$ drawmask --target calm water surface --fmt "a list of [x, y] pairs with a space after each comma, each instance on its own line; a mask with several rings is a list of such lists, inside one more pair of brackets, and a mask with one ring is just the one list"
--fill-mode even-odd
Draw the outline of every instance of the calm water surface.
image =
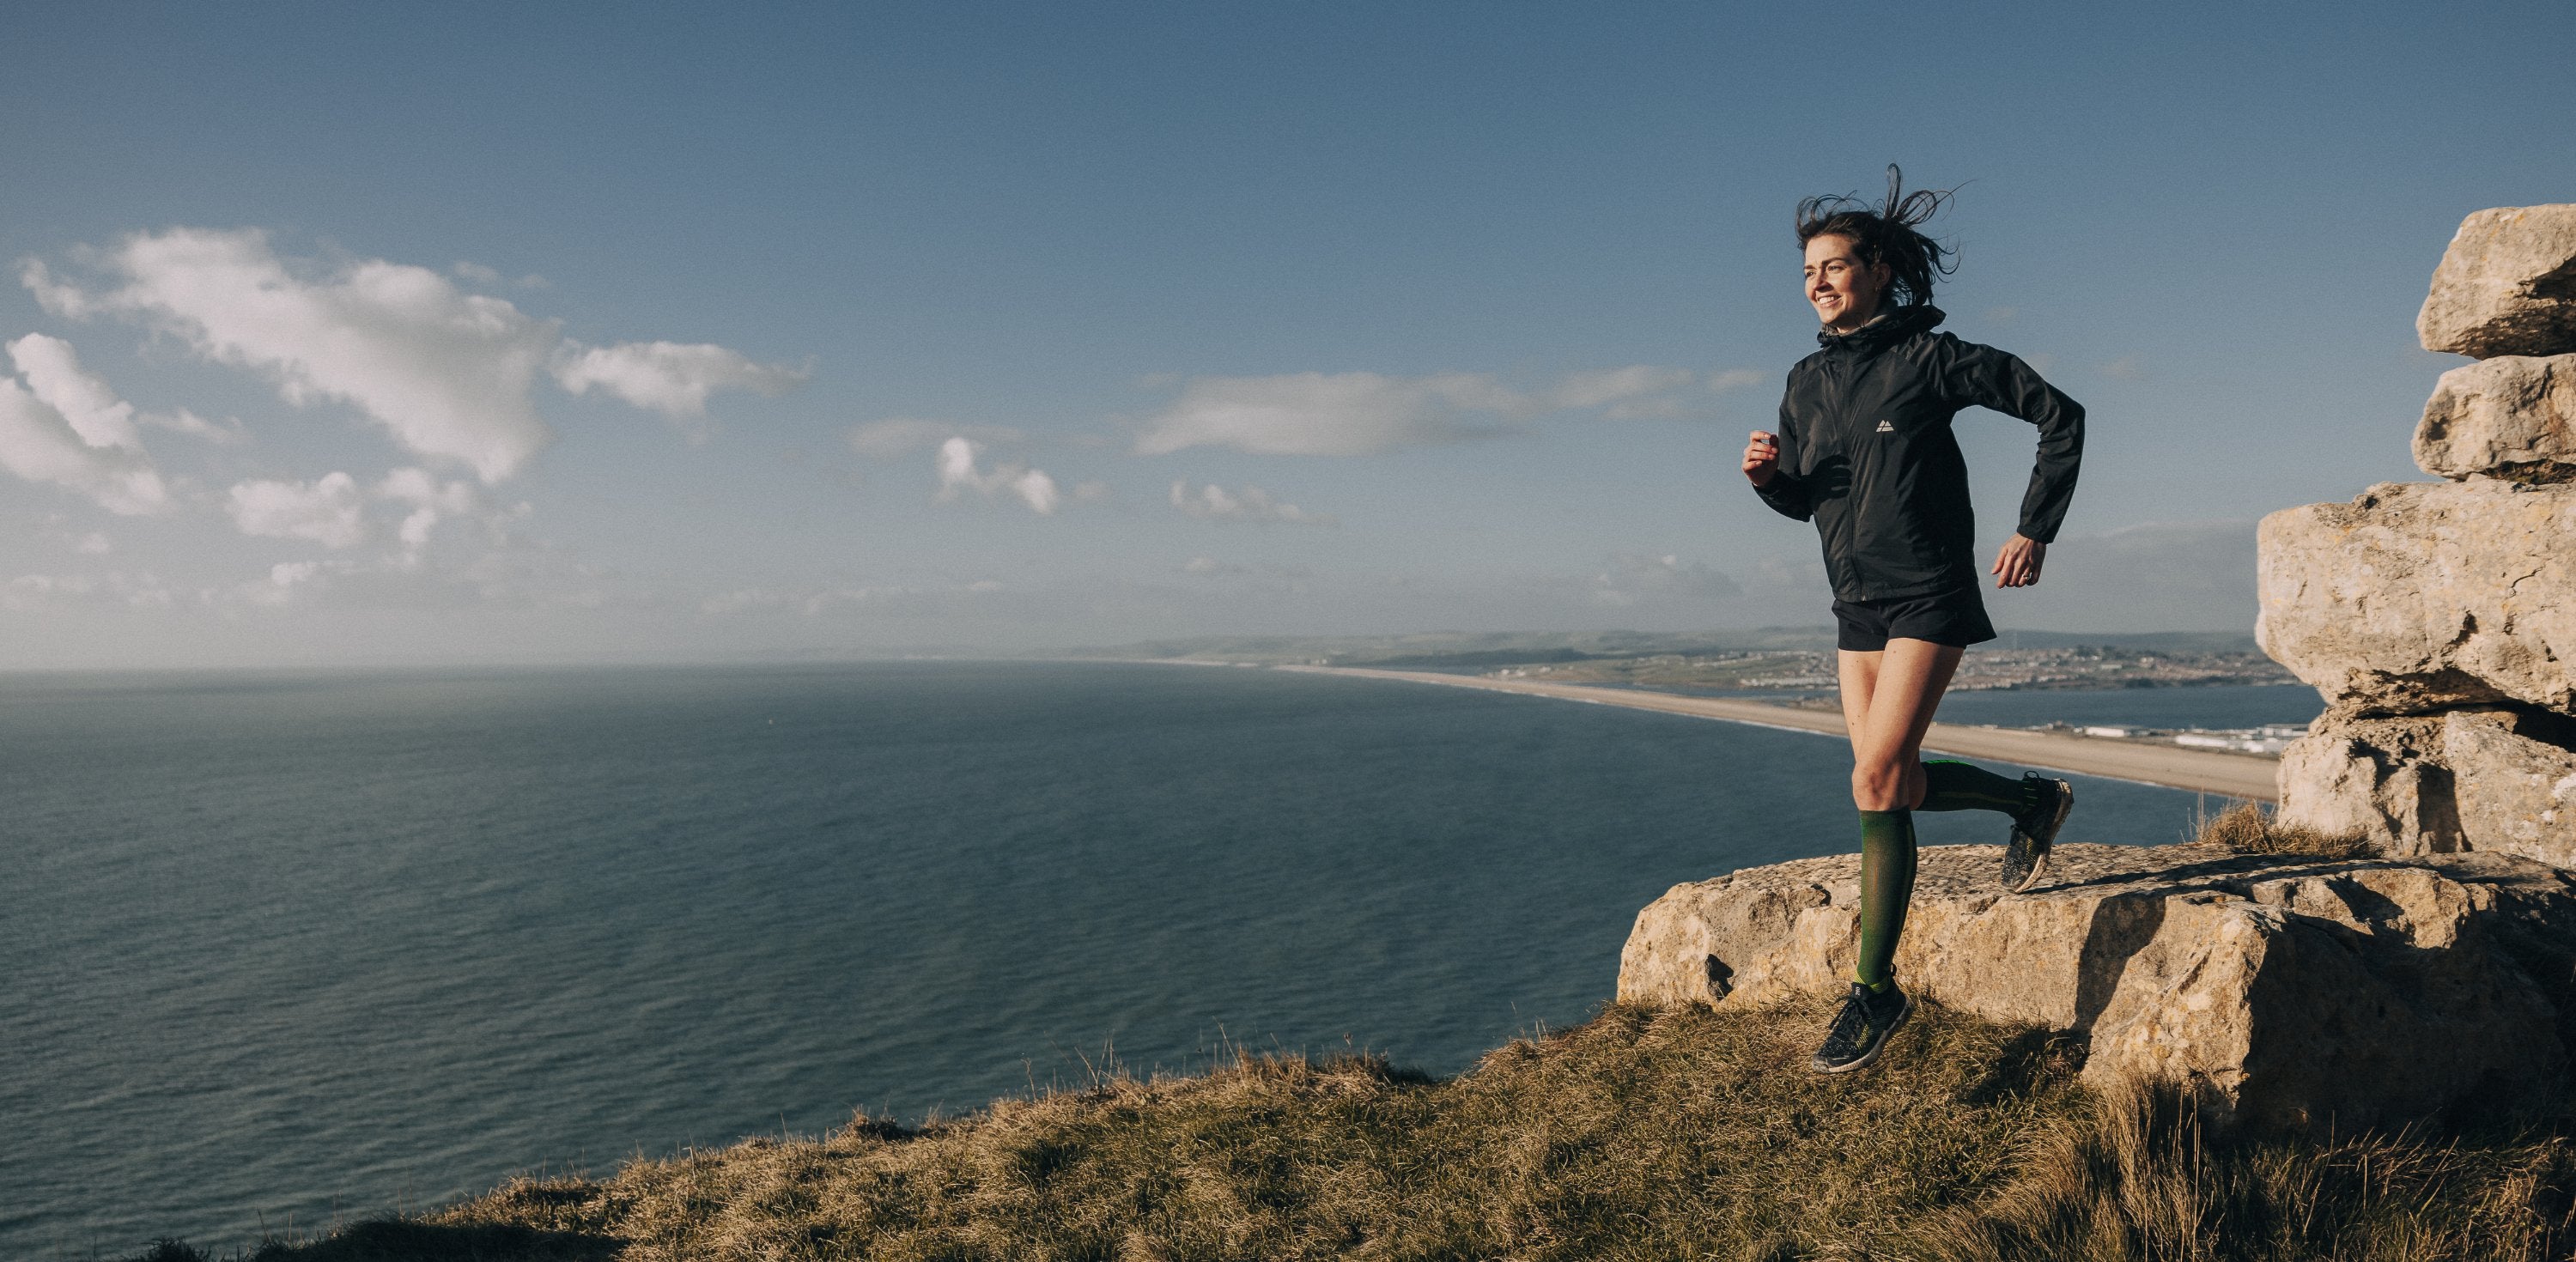
[[[1263, 671], [1112, 665], [931, 663], [822, 668], [377, 675], [44, 676], [0, 680], [0, 780], [10, 807], [0, 917], [0, 1114], [14, 1125], [0, 1163], [0, 1257], [115, 1257], [165, 1233], [231, 1249], [270, 1229], [464, 1196], [523, 1169], [589, 1168], [764, 1131], [820, 1132], [862, 1109], [909, 1119], [1083, 1076], [1085, 1061], [1202, 1068], [1227, 1040], [1260, 1049], [1372, 1049], [1441, 1074], [1534, 1024], [1578, 1022], [1612, 992], [1619, 949], [1636, 910], [1676, 881], [1851, 847], [1846, 755], [1838, 741], [1672, 716], [1464, 690]], [[2192, 794], [2089, 779], [2069, 839], [2155, 844], [2177, 836]], [[2082, 708], [2088, 698], [2189, 705], [2176, 694], [1967, 694], [1943, 710], [1960, 722], [2159, 721]], [[1924, 816], [1926, 842], [1995, 841], [1989, 817]], [[2218, 725], [2293, 699], [2194, 692]], [[2059, 708], [2028, 721], [1969, 712], [2025, 699]]]

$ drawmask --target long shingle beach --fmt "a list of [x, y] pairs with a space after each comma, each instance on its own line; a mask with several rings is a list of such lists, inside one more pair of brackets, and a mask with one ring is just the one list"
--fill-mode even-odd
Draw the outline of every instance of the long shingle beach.
[[[1935, 723], [1926, 736], [1926, 751], [2198, 791], [2266, 803], [2277, 801], [2276, 759], [2254, 755], [2027, 730]], [[1282, 666], [1277, 669], [1482, 689], [1641, 709], [1841, 737], [1846, 731], [1839, 711], [1792, 708], [1753, 700], [1701, 697], [1641, 690], [1426, 672], [1342, 667]]]

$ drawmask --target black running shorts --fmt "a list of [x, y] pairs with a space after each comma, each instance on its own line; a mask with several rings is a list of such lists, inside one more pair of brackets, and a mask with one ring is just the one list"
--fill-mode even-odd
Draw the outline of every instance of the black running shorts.
[[1946, 646], [1964, 647], [1996, 638], [1997, 634], [1984, 611], [1979, 590], [1972, 585], [1924, 596], [1852, 602], [1835, 601], [1832, 608], [1838, 623], [1838, 649], [1865, 653], [1883, 651], [1890, 638], [1919, 639]]

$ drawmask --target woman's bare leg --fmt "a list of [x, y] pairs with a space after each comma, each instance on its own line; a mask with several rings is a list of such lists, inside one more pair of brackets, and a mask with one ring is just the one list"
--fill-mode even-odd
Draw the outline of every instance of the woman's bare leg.
[[1852, 777], [1853, 798], [1858, 809], [1875, 811], [1910, 809], [1920, 803], [1925, 789], [1919, 749], [1963, 649], [1902, 638], [1889, 640], [1885, 651], [1876, 653], [1842, 651], [1837, 655], [1841, 700], [1855, 761]]
[[1870, 994], [1893, 994], [1893, 961], [1913, 888], [1918, 852], [1910, 809], [1925, 793], [1926, 781], [1918, 748], [1962, 650], [1909, 639], [1894, 639], [1882, 653], [1843, 652], [1838, 659], [1845, 714], [1854, 753], [1853, 798], [1859, 813], [1861, 852], [1859, 935], [1855, 958], [1855, 980]]

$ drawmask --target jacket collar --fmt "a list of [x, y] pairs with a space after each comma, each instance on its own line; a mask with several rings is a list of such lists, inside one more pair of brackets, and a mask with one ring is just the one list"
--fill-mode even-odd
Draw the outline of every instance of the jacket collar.
[[1827, 349], [1842, 349], [1865, 354], [1873, 353], [1940, 324], [1946, 317], [1941, 310], [1925, 302], [1883, 313], [1858, 329], [1846, 334], [1838, 334], [1822, 329], [1817, 336], [1819, 345]]

